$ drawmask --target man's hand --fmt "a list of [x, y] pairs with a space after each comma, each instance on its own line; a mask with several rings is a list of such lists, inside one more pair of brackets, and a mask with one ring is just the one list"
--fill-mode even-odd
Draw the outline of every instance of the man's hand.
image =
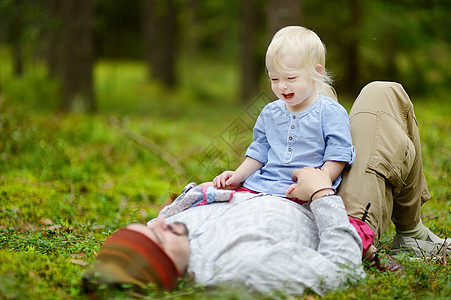
[[220, 188], [225, 189], [235, 189], [239, 187], [245, 179], [242, 178], [241, 174], [235, 171], [224, 171], [224, 172], [214, 178], [213, 183], [214, 187], [220, 189]]
[[306, 167], [304, 168], [295, 170], [292, 175], [292, 180], [297, 182], [297, 184], [294, 184], [289, 187], [286, 192], [286, 196], [289, 198], [297, 198], [305, 201], [310, 200], [311, 195], [320, 189], [331, 188], [320, 192], [315, 194], [313, 200], [325, 195], [331, 194], [332, 188], [332, 183], [329, 174], [325, 172], [320, 169]]

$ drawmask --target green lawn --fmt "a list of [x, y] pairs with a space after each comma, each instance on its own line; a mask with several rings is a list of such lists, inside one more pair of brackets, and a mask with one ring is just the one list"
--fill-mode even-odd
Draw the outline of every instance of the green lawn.
[[[261, 94], [250, 107], [244, 108], [233, 101], [235, 71], [224, 66], [213, 69], [198, 63], [192, 72], [193, 66], [182, 68], [182, 89], [168, 92], [155, 84], [145, 83], [145, 66], [134, 62], [100, 62], [96, 69], [96, 91], [99, 101], [100, 113], [93, 115], [76, 114], [62, 115], [53, 112], [58, 102], [55, 83], [46, 78], [45, 73], [37, 65], [21, 79], [10, 79], [7, 67], [1, 67], [0, 74], [3, 94], [0, 100], [0, 299], [71, 299], [84, 298], [80, 293], [80, 277], [87, 263], [91, 262], [103, 241], [118, 228], [132, 222], [145, 222], [156, 216], [159, 209], [189, 181], [212, 180], [212, 175], [224, 169], [236, 167], [249, 140], [253, 123], [252, 113], [268, 96]], [[414, 100], [418, 122], [421, 130], [425, 171], [432, 197], [422, 211], [424, 223], [441, 236], [451, 236], [450, 176], [451, 172], [451, 99], [447, 94], [445, 98], [432, 97]], [[451, 294], [451, 259], [445, 267], [442, 261], [414, 261], [403, 255], [400, 259], [406, 267], [407, 277], [401, 278], [368, 269], [368, 277], [349, 289], [331, 294], [324, 298], [378, 299], [407, 298], [445, 298]], [[187, 280], [181, 280], [178, 290], [171, 293], [148, 291], [147, 298], [192, 299], [246, 299], [251, 296], [238, 290], [206, 289], [194, 285]], [[394, 233], [392, 226], [383, 237], [384, 248], [388, 251]], [[115, 292], [111, 297], [126, 298], [127, 293]]]

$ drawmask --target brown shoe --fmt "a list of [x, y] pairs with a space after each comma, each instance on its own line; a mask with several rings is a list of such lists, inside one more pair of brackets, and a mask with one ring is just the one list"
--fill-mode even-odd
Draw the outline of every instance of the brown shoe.
[[384, 253], [376, 252], [369, 261], [370, 265], [378, 269], [383, 272], [388, 271], [398, 274], [403, 274], [404, 267], [398, 262], [391, 257], [391, 256], [386, 253]]

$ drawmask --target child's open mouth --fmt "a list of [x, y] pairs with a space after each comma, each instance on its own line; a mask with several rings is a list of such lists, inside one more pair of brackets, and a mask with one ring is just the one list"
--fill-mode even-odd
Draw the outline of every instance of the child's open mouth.
[[290, 100], [294, 97], [294, 93], [290, 93], [286, 94], [282, 94], [285, 100]]

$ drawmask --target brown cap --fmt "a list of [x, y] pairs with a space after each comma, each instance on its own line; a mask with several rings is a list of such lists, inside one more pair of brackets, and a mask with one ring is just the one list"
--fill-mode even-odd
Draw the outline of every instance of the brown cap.
[[121, 228], [107, 239], [99, 251], [93, 268], [90, 272], [90, 280], [94, 276], [96, 281], [111, 284], [129, 283], [143, 287], [149, 283], [153, 283], [162, 288], [170, 290], [176, 287], [177, 280], [180, 275], [174, 263], [168, 256], [161, 247], [148, 237], [143, 234], [136, 231], [125, 228]]

